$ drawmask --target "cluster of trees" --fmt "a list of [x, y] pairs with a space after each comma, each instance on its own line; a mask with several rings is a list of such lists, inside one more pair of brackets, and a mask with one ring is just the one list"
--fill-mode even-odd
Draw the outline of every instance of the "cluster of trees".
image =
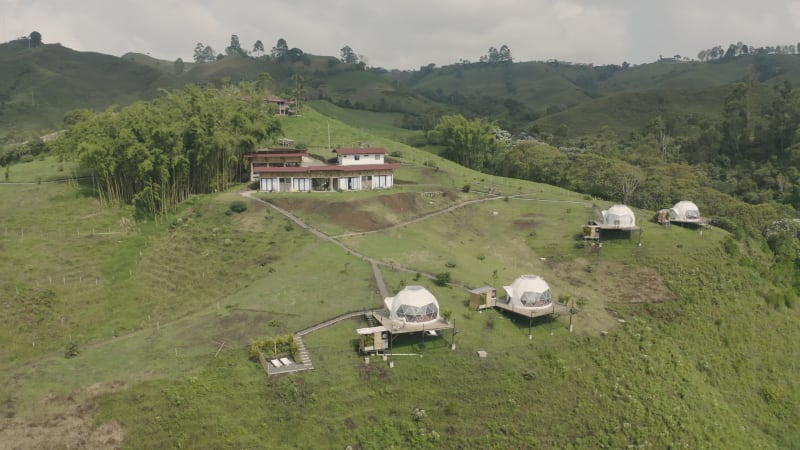
[[[197, 63], [213, 62], [221, 59], [227, 56], [238, 56], [249, 57], [252, 55], [259, 57], [265, 57], [265, 48], [262, 40], [256, 40], [251, 52], [242, 47], [238, 34], [232, 34], [229, 45], [225, 48], [224, 52], [216, 53], [212, 47], [198, 42], [195, 47], [193, 59]], [[302, 59], [304, 54], [302, 50], [298, 48], [289, 48], [285, 39], [280, 38], [272, 48], [268, 57], [278, 61], [284, 60], [295, 61]]]
[[505, 44], [500, 47], [499, 50], [492, 46], [488, 50], [488, 54], [481, 56], [479, 62], [484, 63], [513, 62], [513, 58], [509, 47]]
[[779, 54], [797, 54], [800, 48], [800, 42], [796, 44], [757, 47], [745, 45], [741, 41], [734, 44], [730, 44], [726, 49], [719, 45], [711, 48], [702, 50], [698, 53], [697, 58], [701, 61], [710, 61], [722, 59], [728, 59], [739, 56], [751, 54], [754, 55]]
[[42, 39], [42, 35], [37, 31], [33, 31], [27, 36], [22, 36], [18, 38], [11, 41], [12, 42], [16, 42], [23, 43], [30, 47], [37, 47], [43, 44]]
[[196, 63], [212, 62], [217, 60], [217, 55], [214, 50], [210, 45], [205, 45], [199, 41], [195, 46], [193, 58]]
[[362, 55], [358, 55], [349, 45], [345, 45], [340, 51], [340, 60], [342, 63], [349, 64], [359, 65], [363, 70], [366, 64]]
[[270, 107], [261, 102], [263, 95], [251, 82], [226, 86], [219, 89], [211, 86], [201, 87], [191, 85], [179, 91], [169, 92], [150, 102], [139, 102], [118, 111], [113, 109], [97, 114], [86, 111], [69, 115], [71, 125], [68, 135], [58, 141], [58, 151], [66, 158], [74, 159], [91, 172], [101, 199], [115, 203], [133, 203], [138, 213], [146, 215], [165, 214], [190, 195], [223, 190], [240, 180], [244, 171], [242, 155], [255, 149], [280, 131], [280, 125]]

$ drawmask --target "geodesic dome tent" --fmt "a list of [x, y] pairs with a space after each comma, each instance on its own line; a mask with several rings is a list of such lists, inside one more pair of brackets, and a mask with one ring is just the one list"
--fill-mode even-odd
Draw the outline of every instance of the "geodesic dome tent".
[[611, 207], [608, 210], [602, 211], [603, 219], [603, 225], [611, 227], [626, 228], [635, 227], [635, 217], [633, 211], [628, 206], [619, 204]]
[[522, 275], [515, 280], [511, 286], [504, 286], [507, 296], [507, 302], [516, 308], [536, 308], [550, 306], [552, 303], [552, 293], [549, 286], [544, 279], [537, 275]]
[[691, 201], [680, 201], [673, 206], [669, 211], [669, 219], [672, 221], [696, 221], [700, 219], [699, 207]]
[[389, 311], [389, 318], [395, 322], [422, 323], [432, 322], [439, 319], [439, 305], [432, 293], [422, 286], [412, 285], [407, 286], [393, 297], [388, 297], [384, 300], [385, 304]]

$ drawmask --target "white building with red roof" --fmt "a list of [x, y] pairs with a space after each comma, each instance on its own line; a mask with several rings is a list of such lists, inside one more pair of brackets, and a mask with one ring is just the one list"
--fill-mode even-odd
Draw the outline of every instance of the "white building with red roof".
[[244, 156], [250, 163], [251, 181], [259, 181], [259, 190], [263, 192], [299, 192], [322, 191], [354, 191], [391, 188], [394, 184], [394, 172], [401, 164], [385, 162], [386, 149], [381, 148], [344, 148], [333, 150], [337, 155], [336, 164], [330, 164], [309, 156], [305, 150], [283, 149], [269, 149]]

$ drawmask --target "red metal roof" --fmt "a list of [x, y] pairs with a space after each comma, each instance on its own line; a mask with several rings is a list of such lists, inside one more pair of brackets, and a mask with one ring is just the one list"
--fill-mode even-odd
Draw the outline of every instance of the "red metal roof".
[[383, 148], [340, 148], [333, 151], [339, 155], [343, 155], [380, 154], [385, 154], [386, 150]]
[[291, 157], [299, 157], [306, 156], [308, 152], [296, 152], [292, 153], [262, 153], [246, 154], [242, 156], [245, 158], [259, 158], [257, 157], [266, 158]]
[[352, 172], [374, 170], [394, 170], [400, 167], [400, 164], [395, 163], [393, 164], [375, 164], [353, 165], [344, 166], [340, 165], [326, 165], [316, 166], [294, 167], [255, 167], [253, 172], [260, 173], [305, 173], [330, 171], [335, 172]]

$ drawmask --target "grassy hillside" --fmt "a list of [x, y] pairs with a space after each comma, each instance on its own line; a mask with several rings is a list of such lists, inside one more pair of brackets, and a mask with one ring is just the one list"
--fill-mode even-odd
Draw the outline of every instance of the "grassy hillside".
[[[14, 181], [32, 181], [25, 185], [0, 184], [0, 280], [2, 316], [0, 362], [0, 441], [27, 447], [120, 442], [129, 448], [302, 447], [420, 448], [621, 447], [627, 446], [785, 448], [800, 439], [800, 386], [798, 382], [797, 310], [767, 308], [764, 298], [771, 287], [761, 273], [770, 261], [761, 246], [735, 242], [721, 229], [662, 228], [647, 220], [652, 211], [637, 211], [643, 239], [609, 238], [597, 254], [575, 238], [592, 209], [591, 198], [548, 186], [484, 175], [306, 109], [300, 117], [282, 119], [286, 135], [318, 151], [326, 148], [328, 123], [336, 143], [366, 142], [389, 149], [404, 164], [391, 191], [261, 196], [288, 209], [311, 225], [333, 235], [373, 230], [370, 234], [339, 238], [346, 246], [390, 264], [381, 270], [392, 293], [411, 283], [430, 287], [458, 327], [455, 352], [449, 349], [451, 336], [429, 339], [407, 336], [396, 341], [395, 352], [394, 369], [377, 357], [368, 364], [354, 350], [361, 321], [347, 321], [307, 336], [306, 342], [316, 370], [268, 379], [259, 365], [247, 359], [248, 339], [290, 333], [341, 313], [381, 306], [369, 265], [350, 252], [307, 233], [276, 212], [252, 201], [242, 214], [225, 214], [240, 190], [193, 198], [163, 222], [132, 222], [129, 209], [101, 205], [94, 199], [91, 182], [39, 184], [29, 176], [58, 174], [58, 165], [47, 160], [11, 166]], [[494, 311], [474, 312], [467, 307], [468, 292], [458, 287], [439, 287], [414, 272], [450, 272], [455, 282], [472, 287], [490, 284], [500, 289], [522, 273], [537, 273], [549, 280], [556, 298], [575, 300], [580, 309], [569, 334], [567, 317], [535, 320], [530, 341], [527, 321]], [[502, 195], [398, 228], [385, 228], [475, 198], [490, 186]], [[488, 359], [478, 359], [477, 350], [488, 351]], [[470, 193], [460, 192], [465, 183], [473, 185]]]
[[60, 129], [63, 116], [67, 111], [78, 108], [104, 109], [113, 104], [124, 104], [153, 95], [161, 83], [161, 71], [122, 58], [90, 52], [78, 52], [56, 44], [51, 44], [30, 48], [17, 43], [0, 44], [0, 48], [0, 134], [24, 136], [28, 134], [40, 133], [42, 129]]
[[800, 58], [790, 55], [745, 56], [712, 63], [688, 62], [674, 63], [660, 62], [630, 67], [581, 65], [558, 62], [525, 62], [510, 64], [459, 64], [438, 68], [429, 67], [410, 72], [375, 70], [358, 70], [355, 66], [342, 64], [336, 58], [306, 54], [300, 60], [276, 62], [265, 58], [227, 57], [211, 63], [196, 64], [186, 60], [183, 74], [176, 74], [174, 62], [158, 60], [142, 54], [130, 53], [120, 58], [88, 52], [78, 52], [53, 44], [30, 49], [18, 42], [0, 44], [0, 136], [7, 140], [21, 141], [44, 130], [58, 129], [64, 113], [77, 108], [104, 109], [113, 104], [125, 104], [152, 97], [159, 88], [172, 89], [188, 83], [202, 84], [256, 79], [266, 71], [274, 81], [269, 89], [281, 95], [296, 87], [292, 77], [298, 73], [302, 78], [303, 96], [308, 99], [325, 99], [335, 104], [351, 108], [403, 114], [401, 124], [410, 128], [432, 127], [437, 117], [458, 112], [473, 116], [485, 115], [517, 130], [527, 130], [538, 117], [538, 127], [546, 130], [565, 122], [574, 133], [590, 133], [605, 125], [622, 131], [665, 111], [675, 110], [715, 119], [720, 108], [719, 97], [731, 84], [745, 80], [751, 68], [760, 81], [771, 83], [779, 79], [800, 82]]

